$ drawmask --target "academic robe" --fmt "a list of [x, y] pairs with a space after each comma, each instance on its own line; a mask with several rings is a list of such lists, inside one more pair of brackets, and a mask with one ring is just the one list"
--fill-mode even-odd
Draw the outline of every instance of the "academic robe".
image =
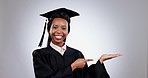
[[79, 51], [75, 49], [71, 48], [67, 46], [66, 46], [67, 48], [64, 54], [65, 55], [62, 55], [50, 46], [48, 46], [48, 47], [40, 49], [34, 50], [32, 54], [33, 56], [33, 61], [35, 76], [37, 78], [110, 78], [105, 68], [104, 64], [101, 64], [100, 61], [97, 61], [97, 63], [92, 65], [88, 67], [86, 63], [85, 67], [82, 69], [80, 69], [78, 68], [73, 71], [72, 72], [71, 64], [76, 60], [79, 58], [84, 58], [83, 54]]

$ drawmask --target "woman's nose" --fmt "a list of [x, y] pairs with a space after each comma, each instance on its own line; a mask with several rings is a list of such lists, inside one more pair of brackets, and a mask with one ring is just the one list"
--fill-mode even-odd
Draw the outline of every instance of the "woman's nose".
[[62, 31], [59, 27], [57, 30], [57, 33], [62, 33]]

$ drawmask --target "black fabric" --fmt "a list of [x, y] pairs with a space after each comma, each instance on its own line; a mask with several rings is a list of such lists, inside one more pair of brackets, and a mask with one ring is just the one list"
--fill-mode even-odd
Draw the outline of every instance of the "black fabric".
[[42, 44], [44, 37], [45, 32], [47, 23], [47, 19], [44, 26], [44, 28], [43, 32], [39, 45], [37, 46], [41, 47], [42, 45]]
[[43, 14], [40, 14], [40, 15], [49, 19], [49, 21], [53, 14], [54, 15], [56, 13], [63, 13], [69, 16], [70, 18], [75, 16], [79, 16], [80, 15], [76, 12], [72, 10], [65, 8], [60, 8], [53, 10]]
[[67, 49], [63, 56], [58, 52], [49, 46], [49, 47], [44, 48], [35, 50], [32, 54], [33, 54], [33, 61], [35, 76], [37, 78], [110, 78], [104, 66], [104, 64], [102, 64], [98, 61], [97, 63], [92, 65], [89, 68], [86, 63], [86, 66], [82, 69], [76, 69], [73, 71], [72, 72], [71, 64], [76, 60], [79, 58], [84, 58], [83, 54], [79, 51], [75, 49], [71, 48], [67, 46]]

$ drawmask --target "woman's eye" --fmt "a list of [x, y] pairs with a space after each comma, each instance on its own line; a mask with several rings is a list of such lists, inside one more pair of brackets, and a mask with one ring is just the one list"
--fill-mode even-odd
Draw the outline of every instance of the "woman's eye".
[[51, 28], [58, 29], [56, 28], [58, 27], [54, 26]]
[[61, 28], [64, 30], [66, 30], [66, 28]]

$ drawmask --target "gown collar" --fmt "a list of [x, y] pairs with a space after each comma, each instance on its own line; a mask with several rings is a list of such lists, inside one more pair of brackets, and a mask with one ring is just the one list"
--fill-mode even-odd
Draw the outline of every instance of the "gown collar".
[[67, 48], [66, 49], [66, 44], [65, 44], [61, 47], [60, 47], [56, 45], [51, 42], [50, 41], [50, 46], [62, 55], [64, 55], [65, 52]]

